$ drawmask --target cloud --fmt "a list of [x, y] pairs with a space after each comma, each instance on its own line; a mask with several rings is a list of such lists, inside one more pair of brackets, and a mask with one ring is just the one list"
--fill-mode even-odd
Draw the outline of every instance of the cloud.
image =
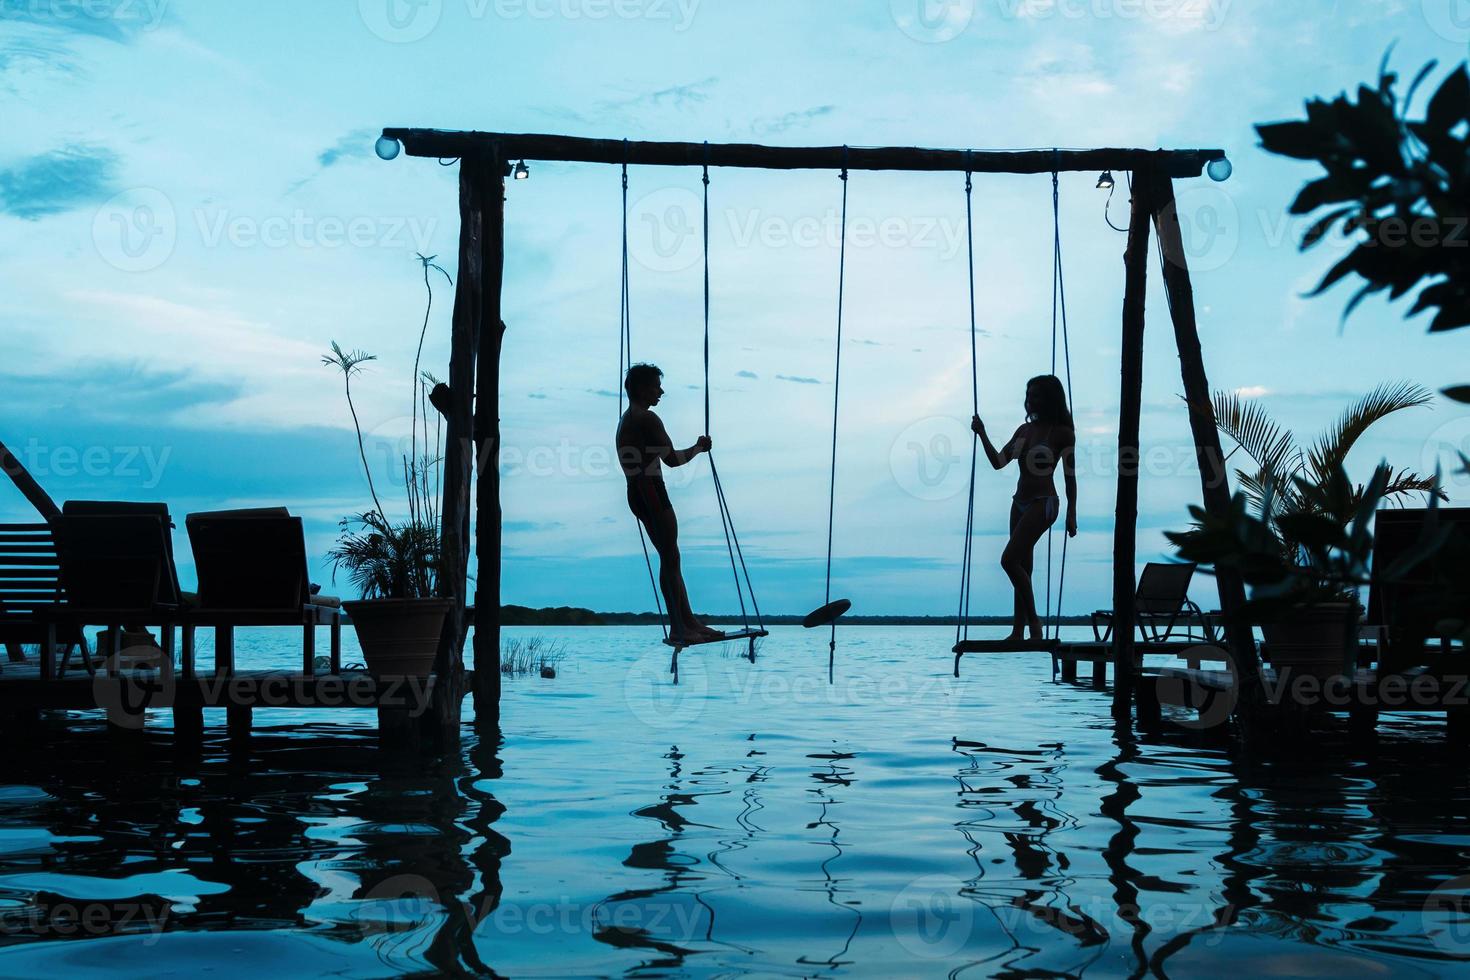
[[158, 28], [168, 15], [169, 0], [92, 0], [88, 2], [30, 2], [26, 0], [8, 0], [0, 5], [0, 19], [15, 23], [27, 24], [58, 33], [94, 37], [119, 43], [127, 43], [141, 32]]
[[617, 397], [617, 393], [607, 389], [585, 389], [589, 393], [601, 397]]
[[751, 379], [757, 379], [760, 377], [757, 373], [747, 370], [741, 370], [736, 373], [736, 377]]
[[638, 110], [649, 108], [659, 109], [666, 108], [683, 111], [704, 103], [710, 99], [710, 90], [719, 80], [712, 76], [698, 81], [632, 95], [622, 99], [605, 100], [596, 104], [592, 112], [582, 112], [563, 105], [540, 107], [534, 110], [548, 116], [584, 123], [607, 123], [610, 118], [625, 120], [637, 115]]
[[832, 105], [822, 105], [802, 110], [789, 112], [779, 116], [759, 118], [751, 124], [751, 131], [758, 135], [770, 135], [783, 133], [806, 124], [818, 118], [829, 115], [834, 112], [836, 107]]
[[104, 201], [116, 193], [117, 155], [107, 148], [73, 145], [27, 159], [0, 170], [0, 211], [27, 220], [34, 220]]
[[781, 374], [777, 374], [776, 379], [795, 383], [816, 385], [821, 383], [818, 379], [809, 377], [796, 376], [792, 376]]
[[142, 418], [158, 421], [203, 406], [230, 403], [244, 391], [244, 381], [201, 378], [194, 372], [183, 370], [161, 370], [130, 361], [91, 360], [71, 365], [66, 372], [52, 375], [0, 373], [0, 391], [5, 391], [4, 410], [7, 416], [26, 414], [46, 416], [58, 413], [73, 418], [136, 420]]
[[1238, 396], [1244, 398], [1260, 398], [1265, 396], [1271, 391], [1267, 387], [1260, 385], [1237, 387], [1234, 392]]
[[538, 392], [533, 392], [528, 395], [529, 398], [540, 400], [544, 400], [548, 398], [546, 394]]
[[331, 146], [319, 154], [318, 162], [323, 170], [345, 159], [366, 158], [369, 154], [370, 144], [373, 138], [373, 131], [365, 129], [358, 129], [343, 135]]

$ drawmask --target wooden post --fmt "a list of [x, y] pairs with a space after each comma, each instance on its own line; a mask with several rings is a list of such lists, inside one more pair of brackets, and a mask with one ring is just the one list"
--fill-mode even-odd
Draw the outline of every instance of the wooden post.
[[16, 457], [0, 441], [0, 467], [37, 511], [50, 523], [61, 516], [61, 511], [54, 501], [39, 485]]
[[[1213, 515], [1228, 514], [1231, 499], [1228, 476], [1212, 406], [1211, 392], [1204, 365], [1195, 312], [1194, 297], [1178, 215], [1173, 183], [1166, 175], [1156, 174], [1151, 195], [1157, 203], [1154, 216], [1163, 255], [1163, 273], [1179, 353], [1185, 400], [1188, 406], [1202, 488], [1204, 509]], [[1218, 566], [1215, 571], [1227, 645], [1235, 665], [1241, 705], [1260, 705], [1260, 674], [1251, 627], [1244, 615], [1245, 595], [1243, 580], [1235, 570]]]
[[450, 395], [446, 418], [443, 473], [440, 588], [453, 602], [442, 631], [434, 668], [436, 678], [430, 715], [443, 731], [458, 725], [463, 683], [463, 648], [467, 625], [465, 611], [468, 588], [468, 548], [470, 528], [470, 493], [473, 470], [473, 401], [475, 365], [481, 319], [484, 165], [482, 158], [469, 155], [460, 163], [460, 237], [448, 383]]
[[1150, 173], [1147, 169], [1134, 173], [1130, 222], [1125, 257], [1125, 291], [1122, 320], [1120, 422], [1118, 442], [1118, 475], [1115, 519], [1113, 608], [1114, 674], [1115, 678], [1113, 712], [1115, 719], [1122, 720], [1130, 717], [1135, 683], [1134, 653], [1136, 529], [1140, 454], [1139, 443], [1143, 374], [1144, 333], [1151, 204], [1149, 199]]
[[484, 221], [481, 340], [478, 355], [475, 424], [477, 472], [476, 517], [476, 548], [477, 570], [475, 602], [476, 616], [473, 658], [474, 670], [474, 711], [477, 724], [498, 725], [501, 688], [500, 643], [502, 520], [498, 455], [500, 442], [499, 409], [500, 354], [504, 328], [502, 313], [505, 184], [503, 163], [498, 152], [492, 154], [484, 175]]

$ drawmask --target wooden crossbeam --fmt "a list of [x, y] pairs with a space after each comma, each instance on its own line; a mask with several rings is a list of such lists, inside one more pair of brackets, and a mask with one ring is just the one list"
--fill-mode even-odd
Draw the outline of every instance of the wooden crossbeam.
[[807, 169], [830, 170], [956, 172], [1027, 174], [1070, 172], [1132, 171], [1151, 166], [1171, 178], [1198, 178], [1210, 161], [1226, 158], [1221, 149], [1153, 150], [1134, 148], [989, 150], [851, 146], [785, 147], [738, 143], [661, 142], [600, 139], [555, 135], [441, 130], [417, 128], [385, 128], [382, 135], [401, 143], [408, 155], [446, 159], [496, 156], [506, 163], [518, 160], [666, 166], [703, 166], [784, 170]]

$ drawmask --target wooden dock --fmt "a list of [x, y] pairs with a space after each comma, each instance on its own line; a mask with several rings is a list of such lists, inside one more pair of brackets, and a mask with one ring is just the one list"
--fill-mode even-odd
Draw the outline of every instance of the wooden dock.
[[343, 670], [320, 673], [284, 670], [250, 670], [200, 674], [153, 668], [127, 668], [90, 674], [79, 666], [60, 676], [44, 677], [39, 664], [30, 662], [6, 664], [0, 672], [0, 714], [15, 716], [46, 710], [103, 710], [114, 727], [125, 730], [143, 728], [150, 711], [171, 711], [177, 737], [196, 738], [202, 732], [204, 708], [225, 709], [231, 736], [248, 736], [256, 709], [280, 708], [311, 709], [367, 708], [379, 711], [380, 726], [387, 717], [409, 722], [431, 714], [436, 676], [376, 677], [364, 670]]

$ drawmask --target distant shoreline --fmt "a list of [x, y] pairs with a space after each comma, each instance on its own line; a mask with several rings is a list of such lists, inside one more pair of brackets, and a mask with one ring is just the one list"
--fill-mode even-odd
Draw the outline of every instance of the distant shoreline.
[[[532, 608], [507, 604], [501, 608], [501, 626], [600, 626], [655, 625], [662, 620], [657, 613], [600, 612], [578, 607]], [[872, 616], [848, 615], [840, 621], [848, 625], [903, 626], [955, 626], [959, 623], [957, 616], [926, 616], [904, 615]], [[985, 615], [970, 617], [969, 624], [986, 626], [1011, 625], [1011, 616]], [[760, 620], [767, 625], [800, 625], [803, 617], [799, 615], [763, 615]], [[707, 622], [716, 625], [744, 624], [745, 619], [738, 615], [709, 615], [701, 617]], [[1091, 619], [1085, 616], [1063, 616], [1060, 620], [1061, 625], [1090, 625]]]

